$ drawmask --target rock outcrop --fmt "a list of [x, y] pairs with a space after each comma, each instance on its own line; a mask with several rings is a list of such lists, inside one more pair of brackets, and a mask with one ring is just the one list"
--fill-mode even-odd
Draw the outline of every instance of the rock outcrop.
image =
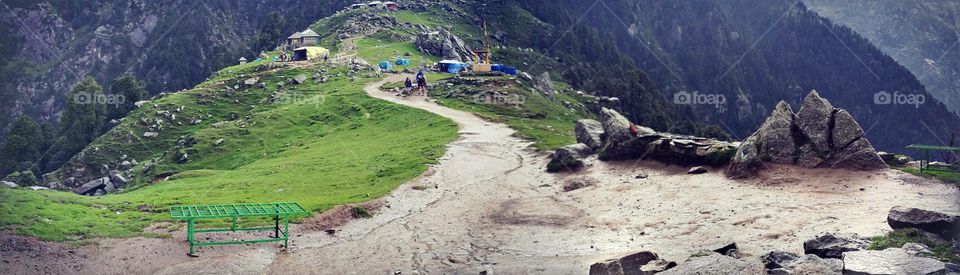
[[[600, 113], [600, 121], [586, 119], [578, 121], [575, 129], [577, 142], [598, 153], [598, 159], [606, 160], [653, 159], [667, 163], [688, 166], [697, 166], [702, 165], [721, 166], [729, 162], [740, 144], [706, 138], [665, 133], [659, 133], [649, 128], [633, 124], [625, 117], [613, 109], [601, 108]], [[571, 152], [587, 152], [578, 145], [571, 145], [555, 151], [553, 160], [548, 165], [548, 171], [555, 171], [563, 163], [576, 164], [569, 167], [576, 167], [578, 161]]]
[[658, 273], [676, 266], [676, 263], [660, 259], [656, 253], [645, 251], [632, 254], [619, 258], [611, 259], [596, 263], [590, 266], [589, 275], [622, 275], [626, 274], [647, 275]]
[[825, 259], [813, 254], [807, 254], [802, 256], [787, 252], [781, 251], [772, 251], [762, 257], [767, 269], [767, 274], [787, 275], [790, 274], [842, 274], [843, 266], [843, 261], [839, 259], [835, 259], [829, 258]]
[[946, 265], [942, 262], [934, 259], [912, 255], [905, 250], [900, 248], [889, 248], [884, 250], [864, 250], [847, 252], [843, 253], [844, 274], [915, 274], [919, 275], [934, 274], [946, 274]]
[[960, 239], [960, 216], [956, 216], [932, 211], [914, 208], [909, 208], [897, 206], [891, 209], [888, 214], [887, 221], [891, 228], [895, 229], [906, 228], [915, 228], [927, 232], [935, 234], [947, 240], [954, 239]]
[[887, 166], [864, 135], [864, 131], [847, 111], [835, 108], [826, 100], [820, 97], [816, 91], [812, 91], [804, 100], [800, 110], [795, 114], [787, 102], [781, 101], [760, 128], [740, 145], [727, 171], [727, 175], [732, 178], [744, 178], [752, 176], [768, 162], [772, 163], [797, 165], [809, 168], [844, 168], [864, 170], [879, 169]]
[[685, 274], [764, 274], [765, 272], [763, 265], [760, 261], [739, 259], [715, 253], [708, 253], [710, 254], [699, 256], [693, 256], [675, 267], [667, 270], [663, 272], [657, 273], [662, 275]]
[[842, 258], [843, 252], [856, 251], [866, 249], [869, 244], [868, 240], [857, 237], [843, 237], [832, 234], [827, 234], [804, 242], [803, 245], [805, 254], [811, 254], [816, 255], [822, 258]]
[[431, 32], [424, 32], [418, 35], [414, 42], [415, 46], [421, 51], [437, 56], [441, 56], [445, 59], [450, 59], [464, 62], [472, 60], [472, 50], [460, 38], [446, 30]]

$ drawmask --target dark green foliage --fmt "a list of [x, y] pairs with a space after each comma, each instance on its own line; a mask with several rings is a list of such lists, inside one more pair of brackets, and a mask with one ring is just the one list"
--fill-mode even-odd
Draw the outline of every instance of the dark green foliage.
[[107, 116], [107, 109], [105, 104], [96, 103], [93, 99], [103, 95], [102, 89], [93, 78], [88, 77], [82, 80], [70, 93], [61, 120], [60, 139], [54, 145], [55, 154], [51, 155], [47, 165], [57, 167], [86, 146], [102, 133], [104, 123]]
[[366, 208], [362, 206], [354, 206], [351, 210], [351, 215], [355, 218], [370, 218], [373, 216], [371, 212]]
[[933, 253], [932, 257], [942, 261], [960, 264], [960, 251], [953, 250], [948, 243], [941, 243], [931, 240], [926, 237], [925, 233], [919, 230], [911, 228], [897, 229], [887, 234], [887, 235], [871, 237], [871, 243], [868, 248], [871, 250], [882, 250], [888, 248], [898, 248], [907, 243], [919, 243], [930, 247]]
[[3, 180], [13, 182], [22, 187], [28, 186], [32, 186], [37, 185], [38, 182], [36, 177], [32, 171], [26, 170], [25, 171], [15, 172], [10, 174], [6, 176]]
[[110, 84], [110, 90], [112, 95], [117, 96], [122, 96], [122, 100], [119, 104], [109, 105], [109, 113], [107, 119], [120, 119], [135, 108], [135, 103], [148, 97], [144, 82], [139, 80], [131, 75], [126, 75], [113, 79]]
[[[46, 142], [40, 128], [32, 119], [26, 116], [21, 116], [13, 125], [11, 131], [0, 147], [0, 174], [4, 174], [23, 169], [24, 162], [34, 163], [38, 161], [40, 154], [41, 147]], [[25, 169], [32, 169], [30, 166]]]
[[256, 38], [256, 43], [253, 49], [256, 51], [268, 51], [273, 50], [273, 48], [283, 42], [287, 36], [285, 32], [284, 32], [286, 28], [284, 19], [280, 14], [275, 11], [269, 14], [259, 33]]

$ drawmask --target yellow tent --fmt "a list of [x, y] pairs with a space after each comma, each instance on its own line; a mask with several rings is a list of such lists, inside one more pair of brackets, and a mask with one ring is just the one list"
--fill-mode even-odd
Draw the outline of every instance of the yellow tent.
[[318, 58], [321, 58], [326, 55], [329, 55], [329, 50], [325, 48], [321, 47], [301, 47], [295, 49], [293, 57], [294, 60], [310, 60]]

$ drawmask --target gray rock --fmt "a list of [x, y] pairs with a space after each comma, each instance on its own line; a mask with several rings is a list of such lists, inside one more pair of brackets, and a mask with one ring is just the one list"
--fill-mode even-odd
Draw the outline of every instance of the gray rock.
[[844, 270], [844, 274], [902, 274], [907, 275], [946, 274], [946, 266], [944, 263], [934, 259], [916, 256], [912, 255], [903, 249], [899, 248], [889, 248], [884, 250], [870, 250], [852, 251], [843, 253]]
[[[626, 159], [634, 159], [642, 157], [646, 150], [648, 139], [638, 139], [637, 136], [645, 135], [653, 135], [657, 133], [650, 128], [632, 125], [630, 121], [615, 110], [603, 108], [601, 110], [601, 124], [604, 130], [604, 141], [599, 153], [599, 158], [603, 160]], [[637, 134], [633, 134], [634, 128]]]
[[799, 157], [797, 160], [796, 164], [802, 167], [811, 168], [815, 168], [819, 166], [824, 163], [823, 154], [816, 150], [812, 144], [805, 144], [799, 148]]
[[579, 170], [584, 164], [583, 159], [594, 153], [593, 150], [585, 144], [577, 143], [578, 144], [567, 145], [556, 150], [552, 155], [552, 159], [547, 165], [547, 172], [556, 172], [565, 170], [574, 171]]
[[815, 91], [811, 91], [805, 98], [796, 116], [795, 124], [803, 135], [804, 134], [817, 151], [821, 151], [829, 149], [828, 139], [828, 135], [830, 131], [829, 124], [834, 108], [828, 101], [824, 99]]
[[15, 188], [19, 187], [16, 183], [8, 181], [0, 181], [0, 187], [4, 187]]
[[690, 168], [687, 172], [687, 174], [703, 174], [708, 172], [709, 171], [705, 168], [701, 166], [697, 166]]
[[251, 87], [255, 85], [259, 82], [259, 78], [258, 77], [255, 77], [251, 78], [244, 80], [243, 84], [247, 87]]
[[792, 130], [794, 118], [794, 114], [789, 104], [784, 101], [780, 101], [775, 107], [773, 112], [761, 126], [755, 134], [761, 142], [759, 152], [764, 155], [769, 157], [770, 162], [784, 164], [793, 164], [795, 151], [798, 149], [794, 139]]
[[144, 132], [143, 137], [147, 138], [151, 138], [159, 136], [159, 133], [155, 132], [151, 132], [147, 131], [149, 132]]
[[761, 258], [765, 263], [768, 270], [767, 274], [776, 274], [780, 275], [795, 274], [842, 274], [843, 264], [842, 260], [829, 258], [825, 259], [812, 254], [808, 254], [802, 256], [787, 252], [781, 251], [773, 251]]
[[307, 78], [307, 76], [305, 75], [298, 75], [293, 78], [294, 83], [298, 84], [302, 84], [306, 82]]
[[120, 169], [125, 171], [131, 169], [133, 165], [130, 161], [127, 161], [125, 160], [121, 162], [119, 166]]
[[956, 216], [922, 209], [895, 206], [888, 213], [887, 222], [893, 229], [908, 228], [913, 228], [932, 233], [949, 240], [960, 236], [960, 216]]
[[677, 263], [672, 261], [667, 261], [662, 259], [658, 259], [649, 262], [646, 264], [640, 267], [640, 272], [634, 274], [646, 275], [650, 275], [665, 271], [669, 269], [677, 266]]
[[861, 250], [866, 248], [869, 244], [868, 240], [860, 238], [856, 236], [850, 237], [842, 237], [831, 234], [827, 234], [810, 240], [805, 241], [803, 245], [805, 254], [813, 254], [823, 258], [842, 258], [844, 252]]
[[765, 272], [762, 263], [756, 260], [750, 260], [738, 259], [714, 253], [707, 254], [709, 255], [692, 257], [681, 263], [675, 267], [659, 273], [661, 275], [673, 275], [704, 274], [719, 275], [728, 274], [732, 275], [747, 274], [764, 274]]
[[868, 140], [860, 138], [847, 146], [847, 147], [833, 154], [831, 162], [831, 167], [840, 168], [846, 168], [862, 170], [869, 170], [885, 168], [887, 167], [886, 163], [882, 160]]
[[125, 186], [125, 185], [130, 182], [124, 177], [122, 175], [119, 171], [114, 170], [109, 173], [109, 178], [112, 183], [112, 186], [117, 188], [121, 188]]
[[863, 137], [864, 131], [850, 113], [845, 110], [838, 110], [834, 115], [834, 126], [832, 130], [832, 135], [833, 141], [832, 148], [844, 148], [852, 142]]
[[588, 145], [590, 148], [595, 150], [600, 148], [603, 144], [603, 139], [602, 139], [604, 132], [602, 124], [598, 121], [591, 119], [582, 119], [577, 121], [575, 128], [575, 134], [577, 142]]
[[93, 180], [84, 184], [76, 190], [76, 194], [87, 195], [91, 194], [95, 191], [103, 189], [106, 185], [111, 183], [108, 177], [104, 177], [97, 179]]
[[29, 186], [28, 188], [35, 191], [42, 190], [48, 190], [51, 188], [40, 186]]
[[[637, 253], [631, 254], [620, 258], [607, 260], [591, 265], [589, 273], [591, 275], [611, 275], [634, 274], [646, 274], [641, 272], [641, 269], [647, 264], [659, 259], [658, 255], [652, 252], [644, 251]], [[652, 266], [647, 268], [653, 268]]]
[[756, 174], [756, 173], [765, 166], [760, 158], [758, 143], [759, 136], [755, 135], [752, 135], [745, 140], [739, 147], [730, 162], [730, 164], [725, 171], [725, 175], [730, 178], [737, 179], [747, 178]]
[[917, 243], [905, 243], [901, 248], [905, 250], [909, 254], [917, 256], [924, 256], [924, 257], [932, 255], [933, 251], [927, 246], [923, 244]]

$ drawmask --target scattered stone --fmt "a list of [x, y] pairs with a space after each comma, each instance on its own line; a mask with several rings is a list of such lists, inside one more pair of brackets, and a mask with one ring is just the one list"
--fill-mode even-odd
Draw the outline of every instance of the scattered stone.
[[257, 77], [252, 77], [254, 78], [250, 78], [244, 81], [243, 84], [247, 87], [251, 87], [255, 85], [259, 82], [259, 78]]
[[891, 209], [888, 214], [887, 221], [891, 228], [895, 229], [906, 228], [915, 228], [938, 235], [948, 240], [960, 236], [960, 216], [947, 215], [947, 214], [921, 209], [896, 206]]
[[566, 180], [563, 186], [563, 192], [567, 192], [579, 189], [586, 187], [593, 186], [594, 184], [593, 182], [586, 179], [578, 178], [573, 178], [575, 179], [570, 179]]
[[215, 146], [218, 146], [222, 144], [225, 140], [222, 138], [220, 138], [213, 142], [214, 147]]
[[800, 256], [796, 254], [784, 251], [774, 250], [761, 257], [761, 259], [765, 264], [765, 266], [768, 270], [773, 269], [782, 268], [786, 266], [790, 263], [800, 258]]
[[812, 254], [807, 254], [790, 261], [780, 263], [781, 267], [770, 269], [769, 268], [767, 274], [770, 275], [808, 274], [827, 275], [835, 274], [838, 275], [843, 273], [843, 260], [830, 258], [824, 259]]
[[634, 177], [637, 179], [645, 179], [649, 177], [649, 175], [645, 173], [641, 173], [637, 175]]
[[732, 257], [721, 255], [717, 253], [711, 253], [704, 255], [693, 256], [675, 267], [656, 274], [664, 275], [697, 274], [764, 274], [765, 271], [761, 262], [754, 260], [737, 259]]
[[128, 161], [124, 160], [126, 161], [122, 161], [119, 166], [120, 169], [125, 171], [131, 169], [133, 165], [132, 162]]
[[842, 255], [844, 266], [843, 274], [946, 274], [946, 265], [938, 260], [912, 255], [905, 250], [900, 248], [889, 248], [884, 250], [865, 250], [844, 252]]
[[593, 150], [589, 148], [586, 144], [578, 143], [577, 144], [567, 145], [556, 150], [552, 155], [551, 161], [547, 165], [547, 172], [572, 171], [580, 170], [584, 164], [583, 159], [594, 153]]
[[917, 256], [929, 256], [933, 254], [933, 251], [927, 246], [923, 244], [917, 243], [905, 243], [901, 248], [905, 250], [909, 254]]
[[690, 168], [687, 172], [687, 174], [703, 174], [708, 172], [709, 171], [705, 168], [701, 166], [697, 166]]
[[839, 259], [843, 257], [843, 252], [863, 250], [870, 244], [868, 240], [860, 238], [856, 236], [850, 237], [842, 237], [831, 234], [827, 234], [810, 240], [805, 241], [803, 245], [805, 254], [813, 254], [823, 258], [835, 258]]
[[147, 138], [151, 138], [159, 136], [159, 133], [155, 132], [145, 132], [143, 135], [143, 137]]
[[738, 256], [734, 256], [737, 254], [738, 248], [736, 243], [730, 243], [712, 251], [723, 255], [732, 257], [736, 257]]
[[602, 138], [604, 131], [602, 124], [598, 121], [591, 119], [581, 119], [576, 122], [575, 130], [576, 142], [585, 144], [595, 150], [599, 149], [603, 144]]
[[43, 190], [47, 190], [51, 188], [40, 186], [29, 186], [28, 188], [34, 190], [34, 191]]
[[307, 76], [303, 75], [298, 75], [293, 78], [294, 83], [298, 84], [302, 84], [306, 82], [307, 78]]

